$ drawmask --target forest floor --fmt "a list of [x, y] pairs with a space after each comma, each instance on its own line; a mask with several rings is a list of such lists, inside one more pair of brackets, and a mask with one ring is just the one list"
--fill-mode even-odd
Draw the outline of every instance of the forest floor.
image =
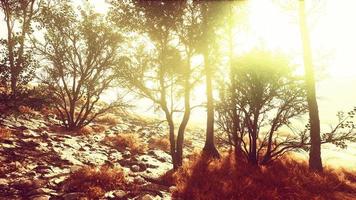
[[[174, 192], [178, 188], [170, 183], [161, 179], [172, 167], [171, 158], [168, 152], [169, 146], [166, 127], [154, 120], [149, 120], [130, 115], [119, 116], [112, 114], [93, 123], [89, 127], [78, 132], [67, 132], [54, 125], [60, 123], [56, 119], [46, 116], [38, 112], [33, 112], [19, 116], [11, 115], [3, 119], [0, 124], [0, 199], [9, 200], [16, 199], [37, 200], [60, 199], [68, 200], [83, 199], [137, 199], [141, 200], [166, 199], [171, 199]], [[204, 143], [201, 129], [188, 129], [184, 155], [192, 154], [196, 149], [201, 149]], [[330, 191], [334, 199], [356, 199], [356, 194]]]

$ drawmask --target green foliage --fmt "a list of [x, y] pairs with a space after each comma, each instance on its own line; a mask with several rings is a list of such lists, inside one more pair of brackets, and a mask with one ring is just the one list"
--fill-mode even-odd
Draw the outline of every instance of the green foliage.
[[38, 67], [38, 61], [34, 58], [33, 51], [29, 50], [25, 51], [22, 55], [20, 60], [19, 53], [19, 45], [18, 41], [20, 41], [17, 34], [13, 41], [15, 43], [13, 52], [14, 56], [14, 65], [16, 66], [16, 70], [12, 72], [10, 64], [9, 58], [9, 54], [7, 46], [8, 42], [7, 40], [0, 40], [0, 84], [2, 87], [9, 88], [11, 79], [12, 73], [16, 76], [17, 80], [17, 87], [22, 90], [35, 76], [35, 71]]

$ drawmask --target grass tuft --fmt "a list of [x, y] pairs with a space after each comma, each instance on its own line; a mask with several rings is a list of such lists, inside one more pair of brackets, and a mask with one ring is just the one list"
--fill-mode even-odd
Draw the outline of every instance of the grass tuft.
[[113, 136], [109, 136], [104, 139], [106, 143], [108, 143], [119, 150], [122, 151], [126, 150], [128, 148], [133, 155], [137, 154], [141, 154], [147, 151], [147, 145], [144, 143], [142, 141], [136, 134], [126, 133], [128, 134], [121, 134]]
[[104, 115], [99, 117], [94, 120], [98, 123], [99, 123], [111, 126], [114, 126], [120, 123], [120, 119], [119, 117], [112, 114], [106, 114]]
[[152, 149], [158, 149], [162, 150], [166, 152], [169, 152], [170, 150], [170, 143], [168, 139], [164, 138], [151, 138], [148, 142], [148, 147]]
[[0, 139], [6, 139], [10, 137], [11, 137], [12, 133], [12, 130], [11, 130], [7, 128], [0, 127]]
[[106, 192], [117, 189], [125, 189], [127, 185], [127, 182], [124, 175], [122, 169], [116, 168], [111, 168], [106, 166], [98, 167], [90, 167], [86, 166], [74, 172], [64, 181], [63, 186], [65, 192], [80, 192], [85, 194], [85, 197], [88, 197], [90, 199], [97, 199], [103, 197]]

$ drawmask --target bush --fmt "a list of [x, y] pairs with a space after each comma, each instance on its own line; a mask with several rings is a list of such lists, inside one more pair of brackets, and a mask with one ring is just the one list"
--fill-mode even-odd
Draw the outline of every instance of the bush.
[[148, 147], [153, 149], [154, 148], [155, 148], [168, 152], [170, 151], [170, 143], [168, 139], [164, 138], [151, 138], [148, 142]]
[[74, 172], [64, 181], [63, 186], [65, 192], [82, 192], [86, 194], [84, 195], [90, 199], [97, 199], [103, 196], [106, 192], [116, 189], [125, 189], [127, 186], [127, 182], [124, 175], [122, 169], [116, 168], [110, 168], [106, 166], [98, 167], [100, 168], [94, 167], [90, 167], [86, 166]]
[[47, 88], [42, 86], [30, 88], [24, 88], [15, 94], [8, 93], [6, 92], [0, 91], [0, 110], [1, 114], [5, 114], [5, 115], [13, 113], [13, 111], [18, 111], [22, 114], [35, 114], [34, 110], [40, 110], [49, 105], [53, 102], [52, 95]]
[[147, 147], [141, 140], [136, 134], [121, 134], [119, 135], [107, 137], [105, 138], [105, 142], [109, 143], [110, 144], [121, 151], [126, 150], [126, 148], [130, 148], [129, 149], [132, 154], [140, 154], [144, 153], [147, 149]]
[[327, 169], [321, 174], [310, 172], [306, 163], [300, 162], [290, 159], [285, 158], [276, 161], [269, 166], [257, 167], [249, 164], [241, 159], [236, 162], [234, 154], [229, 154], [218, 160], [209, 160], [199, 155], [195, 155], [190, 158], [188, 163], [184, 164], [174, 175], [177, 188], [173, 195], [185, 199], [277, 199], [338, 199], [333, 197], [333, 192], [356, 193], [356, 188], [349, 185], [340, 178], [340, 172]]

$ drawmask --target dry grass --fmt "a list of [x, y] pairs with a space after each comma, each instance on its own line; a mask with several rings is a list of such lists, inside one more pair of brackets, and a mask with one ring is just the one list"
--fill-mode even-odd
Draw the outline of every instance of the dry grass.
[[154, 148], [162, 150], [168, 152], [170, 151], [170, 143], [168, 139], [164, 138], [151, 138], [148, 142], [148, 147], [154, 149]]
[[118, 124], [119, 122], [120, 124], [120, 119], [119, 117], [112, 114], [107, 114], [102, 116], [101, 116], [95, 119], [96, 122], [104, 124], [111, 126], [114, 126]]
[[127, 185], [124, 174], [122, 170], [118, 168], [111, 168], [104, 166], [99, 168], [93, 167], [84, 167], [74, 172], [64, 181], [63, 186], [65, 192], [80, 192], [84, 193], [86, 198], [93, 199], [97, 199], [103, 197], [106, 192], [116, 189], [125, 189]]
[[[208, 160], [202, 156], [196, 154], [180, 169], [174, 175], [177, 188], [173, 195], [185, 199], [203, 199], [207, 200], [214, 199], [262, 199], [280, 200], [297, 199], [338, 199], [333, 196], [333, 192], [352, 193], [356, 196], [356, 188], [349, 185], [345, 179], [339, 177], [342, 172], [329, 169], [320, 174], [309, 172], [307, 165], [304, 163], [289, 159], [282, 159], [273, 163], [269, 166], [257, 167], [251, 166], [243, 161], [236, 162], [234, 154], [225, 155], [221, 160]], [[346, 179], [355, 181], [355, 174]]]
[[37, 112], [28, 106], [24, 106], [22, 105], [18, 107], [18, 111], [22, 114], [32, 115], [36, 115], [37, 113]]
[[76, 134], [81, 135], [89, 135], [95, 132], [91, 126], [85, 126], [81, 128]]
[[6, 139], [10, 137], [11, 137], [12, 133], [12, 130], [11, 130], [7, 128], [0, 127], [0, 139]]
[[107, 126], [102, 125], [98, 124], [94, 124], [96, 125], [92, 125], [91, 127], [93, 131], [97, 133], [101, 133], [107, 130]]
[[124, 149], [128, 148], [132, 154], [140, 154], [144, 153], [147, 149], [147, 145], [144, 143], [142, 141], [136, 134], [119, 134], [119, 135], [107, 137], [105, 138], [105, 142], [110, 144], [121, 151], [126, 150]]
[[87, 126], [82, 127], [80, 130], [75, 133], [75, 134], [80, 135], [88, 135], [97, 133], [101, 133], [105, 131], [106, 129], [107, 131], [107, 127], [103, 125], [90, 125], [92, 126], [87, 125]]
[[47, 107], [46, 105], [45, 107], [43, 107], [40, 111], [41, 115], [42, 113], [43, 115], [48, 117], [49, 116], [58, 116], [58, 111], [56, 109]]

